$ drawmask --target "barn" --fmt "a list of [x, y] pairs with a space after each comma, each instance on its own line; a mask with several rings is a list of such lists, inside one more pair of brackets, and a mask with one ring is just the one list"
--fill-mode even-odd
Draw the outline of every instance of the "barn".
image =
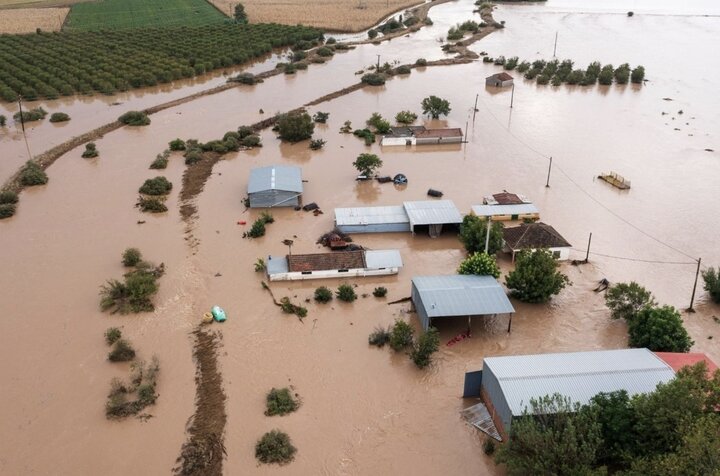
[[303, 191], [302, 172], [301, 167], [274, 165], [251, 169], [248, 185], [248, 196], [250, 208], [295, 207], [300, 205]]
[[501, 87], [513, 86], [513, 77], [509, 74], [505, 72], [500, 72], [502, 73], [497, 73], [490, 76], [486, 77], [486, 86]]
[[337, 228], [342, 232], [347, 234], [362, 233], [374, 233], [407, 232], [411, 231], [409, 219], [403, 206], [378, 206], [374, 207], [335, 208], [335, 223]]

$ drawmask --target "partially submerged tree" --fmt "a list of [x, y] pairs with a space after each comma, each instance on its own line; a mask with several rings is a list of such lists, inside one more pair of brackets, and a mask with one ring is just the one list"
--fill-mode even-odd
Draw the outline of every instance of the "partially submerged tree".
[[410, 357], [418, 368], [426, 368], [432, 361], [432, 356], [439, 348], [439, 333], [436, 328], [430, 327], [429, 329], [420, 335], [415, 343], [411, 352]]
[[248, 23], [248, 18], [243, 5], [239, 3], [235, 6], [234, 11], [234, 18], [237, 23], [246, 24]]
[[[460, 227], [459, 239], [464, 245], [468, 253], [472, 254], [480, 252], [485, 252], [485, 248], [488, 220], [472, 215], [466, 215]], [[490, 235], [489, 239], [488, 254], [494, 255], [503, 248], [503, 237], [502, 233], [503, 225], [499, 222], [491, 222]]]
[[364, 153], [359, 155], [355, 161], [353, 162], [353, 166], [357, 169], [359, 173], [367, 177], [372, 177], [379, 168], [382, 167], [383, 163], [382, 161], [377, 155], [373, 154]]
[[288, 387], [280, 389], [272, 388], [266, 397], [266, 407], [265, 416], [271, 416], [278, 415], [282, 416], [295, 411], [299, 406], [299, 402], [293, 398], [293, 396]]
[[715, 303], [720, 303], [720, 268], [716, 269], [713, 267], [711, 267], [706, 270], [702, 271], [702, 275], [704, 282], [704, 290], [708, 292]]
[[451, 110], [450, 103], [446, 100], [433, 95], [424, 98], [421, 103], [423, 114], [427, 115], [434, 119], [438, 119], [442, 115], [447, 116]]
[[411, 124], [417, 120], [417, 114], [407, 110], [404, 110], [397, 113], [395, 117], [397, 123], [404, 124]]
[[291, 142], [297, 142], [311, 138], [314, 131], [314, 124], [310, 115], [305, 112], [293, 112], [282, 114], [278, 117], [277, 124], [278, 131], [281, 139]]
[[297, 450], [292, 444], [289, 436], [285, 433], [278, 430], [273, 430], [263, 435], [256, 445], [255, 452], [256, 457], [261, 463], [270, 464], [286, 464], [293, 460]]
[[652, 307], [656, 304], [652, 293], [634, 281], [628, 283], [620, 283], [610, 286], [605, 297], [606, 306], [610, 309], [612, 319], [622, 319], [631, 321], [639, 311], [648, 306]]
[[571, 284], [567, 276], [558, 270], [559, 264], [548, 249], [539, 249], [534, 251], [522, 250], [516, 260], [516, 268], [506, 276], [506, 284], [513, 297], [525, 302], [536, 303], [546, 302], [554, 295], [558, 294], [565, 286]]
[[478, 275], [491, 276], [497, 279], [500, 275], [500, 270], [494, 257], [483, 252], [479, 252], [471, 255], [461, 263], [458, 269], [458, 274], [469, 275]]
[[631, 347], [645, 347], [652, 351], [667, 352], [688, 352], [694, 343], [685, 329], [679, 313], [674, 307], [668, 306], [651, 308], [647, 307], [639, 311], [629, 323], [629, 343]]
[[48, 182], [48, 177], [44, 170], [36, 163], [29, 160], [21, 170], [20, 175], [20, 183], [24, 186], [30, 186], [43, 185]]
[[402, 350], [412, 345], [414, 330], [411, 325], [401, 319], [396, 319], [390, 331], [389, 343], [392, 349], [396, 351]]
[[354, 290], [352, 286], [348, 284], [341, 284], [336, 291], [336, 295], [339, 300], [346, 302], [352, 302], [357, 299], [357, 295]]
[[138, 265], [142, 260], [142, 254], [140, 250], [136, 248], [127, 248], [122, 255], [122, 262], [123, 266], [128, 267], [133, 267]]

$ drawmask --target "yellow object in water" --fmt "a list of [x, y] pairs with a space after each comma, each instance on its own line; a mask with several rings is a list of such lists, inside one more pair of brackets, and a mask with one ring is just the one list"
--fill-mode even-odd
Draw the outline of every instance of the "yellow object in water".
[[204, 314], [202, 320], [203, 323], [210, 323], [213, 321], [213, 317], [212, 313], [208, 312], [207, 312], [205, 313]]

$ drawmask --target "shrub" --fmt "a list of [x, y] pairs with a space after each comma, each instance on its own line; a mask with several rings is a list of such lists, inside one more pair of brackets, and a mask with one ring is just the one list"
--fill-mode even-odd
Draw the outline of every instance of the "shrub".
[[317, 123], [320, 123], [325, 124], [327, 121], [329, 117], [330, 113], [324, 112], [318, 112], [313, 115], [313, 121]]
[[264, 272], [267, 268], [266, 269], [266, 264], [263, 258], [257, 258], [256, 262], [254, 264], [254, 268], [255, 272]]
[[376, 298], [381, 298], [386, 296], [388, 291], [387, 288], [383, 287], [376, 287], [373, 291], [373, 296], [378, 297]]
[[93, 158], [98, 156], [98, 151], [97, 151], [95, 143], [91, 142], [87, 144], [86, 143], [86, 147], [82, 154], [82, 158]]
[[328, 57], [333, 56], [334, 53], [333, 50], [328, 47], [323, 46], [323, 47], [318, 48], [317, 53], [319, 56], [324, 57]]
[[420, 335], [411, 352], [410, 357], [419, 369], [426, 368], [432, 361], [432, 354], [438, 350], [440, 341], [439, 340], [439, 332], [434, 327], [430, 327], [427, 331]]
[[353, 135], [364, 139], [366, 145], [370, 145], [374, 143], [375, 141], [375, 134], [371, 131], [369, 129], [365, 128], [366, 129], [360, 129], [353, 131]]
[[253, 128], [249, 126], [239, 126], [237, 130], [238, 137], [237, 138], [241, 140], [248, 136], [256, 134]]
[[323, 148], [326, 143], [326, 141], [322, 139], [315, 139], [310, 141], [310, 143], [309, 148], [313, 150], [319, 150]]
[[233, 78], [230, 79], [230, 81], [248, 85], [255, 85], [258, 81], [254, 74], [246, 72], [239, 74]]
[[146, 180], [139, 190], [139, 193], [146, 195], [156, 196], [168, 194], [172, 189], [172, 183], [168, 181], [165, 177], [161, 176], [154, 177], [156, 178]]
[[340, 133], [342, 133], [347, 134], [352, 132], [352, 125], [351, 121], [347, 120], [348, 121], [345, 121], [343, 125], [340, 129]]
[[28, 111], [18, 112], [13, 115], [13, 119], [17, 122], [30, 122], [44, 119], [47, 114], [47, 112], [41, 107], [35, 108]]
[[451, 110], [450, 103], [446, 100], [433, 95], [432, 95], [423, 99], [421, 104], [422, 108], [424, 114], [428, 115], [434, 119], [438, 119], [442, 115], [447, 116]]
[[629, 80], [631, 72], [629, 65], [625, 63], [619, 66], [615, 71], [614, 76], [617, 84], [627, 84]]
[[420, 58], [415, 61], [416, 66], [423, 67], [427, 66], [427, 60], [424, 58]]
[[274, 223], [275, 220], [273, 216], [268, 212], [262, 212], [257, 220], [261, 220], [263, 223], [268, 224]]
[[375, 174], [376, 170], [383, 166], [383, 162], [377, 155], [364, 153], [359, 155], [353, 163], [353, 166], [357, 169], [359, 173], [367, 177], [371, 177]]
[[9, 204], [15, 204], [19, 201], [18, 196], [16, 192], [8, 191], [2, 191], [4, 192], [0, 192], [0, 205]]
[[403, 74], [403, 75], [412, 73], [411, 72], [411, 68], [409, 66], [405, 65], [401, 65], [396, 69], [397, 74]]
[[550, 81], [550, 76], [544, 74], [540, 74], [542, 75], [537, 76], [536, 82], [540, 85], [547, 85]]
[[162, 154], [157, 154], [156, 158], [151, 164], [149, 168], [152, 169], [163, 169], [167, 168], [170, 152], [167, 148]]
[[[488, 220], [472, 215], [468, 215], [463, 218], [463, 221], [460, 227], [459, 238], [468, 253], [473, 254], [485, 251], [485, 246]], [[503, 238], [502, 233], [503, 225], [498, 222], [491, 222], [490, 237], [488, 245], [488, 254], [494, 255], [503, 247]]]
[[192, 165], [202, 160], [202, 154], [199, 149], [194, 149], [186, 152], [185, 157], [185, 164], [188, 165]]
[[336, 291], [336, 295], [339, 300], [346, 302], [352, 302], [357, 299], [357, 295], [354, 290], [352, 286], [347, 284], [341, 284]]
[[48, 176], [40, 166], [34, 162], [28, 160], [20, 173], [20, 181], [23, 186], [33, 186], [46, 184], [48, 181]]
[[128, 111], [119, 117], [118, 120], [122, 123], [126, 125], [133, 126], [145, 126], [150, 124], [150, 119], [145, 112], [139, 111]]
[[559, 263], [548, 249], [539, 249], [534, 251], [521, 251], [516, 260], [516, 268], [507, 275], [505, 282], [512, 295], [523, 302], [538, 303], [548, 301], [552, 296], [557, 294], [567, 285], [571, 284], [567, 276], [557, 270]]
[[6, 116], [2, 115], [0, 115], [0, 127], [5, 127], [6, 125], [7, 120]]
[[369, 336], [368, 341], [370, 345], [376, 346], [381, 348], [390, 341], [390, 333], [387, 329], [377, 326]]
[[281, 139], [291, 142], [297, 142], [311, 138], [314, 131], [314, 124], [310, 115], [305, 112], [293, 112], [291, 113], [282, 114], [278, 117], [277, 124], [279, 134]]
[[115, 343], [113, 348], [108, 355], [108, 360], [115, 362], [122, 362], [129, 361], [135, 358], [136, 352], [128, 341], [124, 339], [118, 339]]
[[461, 263], [458, 269], [458, 274], [469, 275], [476, 275], [491, 276], [497, 279], [500, 275], [500, 270], [494, 257], [483, 252], [479, 252], [471, 255]]
[[334, 37], [330, 37], [326, 40], [325, 44], [329, 45], [333, 45], [337, 43], [337, 41]]
[[631, 82], [637, 84], [639, 84], [643, 82], [645, 74], [645, 70], [644, 67], [639, 65], [632, 70], [631, 77]]
[[397, 113], [395, 117], [396, 122], [402, 124], [411, 124], [417, 120], [417, 114], [407, 110], [404, 110]]
[[168, 208], [161, 199], [154, 197], [146, 197], [140, 196], [136, 205], [142, 212], [159, 213], [167, 212]]
[[656, 303], [652, 293], [634, 281], [629, 283], [620, 283], [610, 286], [605, 297], [606, 306], [610, 309], [612, 319], [623, 319], [629, 322], [633, 320], [639, 311], [646, 307], [654, 307]]
[[363, 75], [361, 79], [362, 83], [369, 84], [367, 85], [377, 86], [384, 85], [386, 80], [384, 75], [377, 73], [368, 73]]
[[613, 79], [614, 75], [614, 69], [612, 65], [606, 65], [602, 67], [598, 76], [598, 82], [602, 85], [608, 85], [612, 84]]
[[[704, 283], [704, 290], [708, 292], [715, 303], [720, 303], [720, 268], [716, 269], [713, 267], [711, 267], [706, 270], [702, 272], [702, 276]], [[2, 203], [1, 197], [0, 199], [0, 203]]]
[[371, 39], [373, 39], [377, 37], [378, 36], [378, 32], [374, 29], [370, 29], [369, 31], [368, 29], [368, 37]]
[[277, 389], [272, 388], [266, 397], [266, 408], [265, 415], [268, 416], [280, 415], [280, 416], [296, 411], [300, 404], [294, 399], [288, 388]]
[[70, 120], [70, 116], [68, 114], [60, 112], [56, 112], [56, 113], [51, 114], [49, 121], [54, 123], [57, 122], [65, 122]]
[[314, 296], [315, 301], [322, 303], [326, 303], [332, 300], [333, 294], [331, 290], [324, 286], [322, 286], [315, 289]]
[[516, 68], [518, 64], [519, 58], [517, 56], [509, 58], [505, 61], [503, 66], [505, 70], [512, 70]]
[[290, 314], [295, 314], [301, 319], [307, 316], [307, 309], [301, 306], [296, 305], [290, 301], [289, 297], [283, 297], [280, 301], [280, 306], [283, 312]]
[[127, 248], [122, 255], [122, 264], [126, 267], [133, 267], [138, 265], [142, 260], [142, 255], [139, 249], [135, 248]]
[[242, 146], [245, 147], [250, 148], [257, 147], [261, 147], [261, 138], [257, 135], [252, 134], [254, 135], [245, 136], [242, 140]]
[[629, 323], [629, 346], [634, 347], [647, 348], [654, 352], [688, 352], [694, 343], [691, 339], [684, 327], [679, 312], [673, 307], [667, 306], [653, 308], [647, 307], [639, 311], [635, 317]]
[[284, 67], [284, 74], [295, 74], [297, 68], [296, 67], [294, 64], [290, 63], [291, 64], [285, 64]]
[[465, 33], [456, 26], [452, 26], [448, 31], [447, 38], [448, 41], [454, 41], [461, 40]]
[[270, 464], [274, 463], [282, 465], [291, 462], [294, 458], [297, 449], [293, 446], [289, 437], [287, 434], [278, 430], [272, 430], [264, 435], [256, 444], [255, 453], [256, 457], [261, 463]]
[[295, 62], [300, 61], [306, 58], [307, 57], [307, 53], [303, 51], [294, 51], [292, 55], [292, 61]]
[[483, 443], [483, 451], [486, 455], [490, 456], [493, 455], [496, 449], [496, 445], [495, 441], [491, 438], [486, 438]]
[[109, 345], [113, 344], [121, 338], [122, 336], [121, 330], [115, 327], [111, 327], [106, 330], [104, 334], [106, 343]]
[[527, 72], [530, 68], [530, 63], [527, 61], [523, 61], [519, 64], [518, 64], [516, 68], [518, 72], [523, 73]]
[[264, 236], [266, 231], [265, 223], [262, 219], [257, 219], [253, 224], [250, 229], [247, 233], [247, 236], [251, 238], [256, 238]]
[[11, 217], [15, 214], [16, 210], [16, 205], [11, 203], [7, 203], [9, 204], [0, 204], [0, 219], [10, 218]]
[[151, 298], [158, 291], [157, 279], [163, 272], [162, 267], [149, 270], [139, 269], [125, 275], [124, 283], [117, 280], [109, 280], [102, 286], [100, 291], [101, 301], [100, 306], [103, 311], [111, 311], [111, 313], [118, 313], [125, 314], [130, 313], [149, 312], [155, 310]]
[[413, 344], [413, 339], [414, 329], [406, 322], [400, 319], [396, 319], [390, 331], [389, 344], [392, 349], [396, 351], [402, 350]]
[[169, 142], [169, 149], [172, 151], [182, 151], [186, 150], [186, 142], [179, 138], [177, 138]]
[[375, 128], [378, 133], [384, 134], [389, 132], [391, 127], [389, 121], [385, 120], [379, 113], [375, 112], [371, 116], [365, 123]]

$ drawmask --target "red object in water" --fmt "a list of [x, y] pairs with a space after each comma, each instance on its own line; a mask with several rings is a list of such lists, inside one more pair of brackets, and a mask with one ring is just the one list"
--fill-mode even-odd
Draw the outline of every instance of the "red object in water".
[[240, 225], [245, 225], [246, 223], [246, 221], [242, 220], [244, 221], [239, 221], [237, 222], [239, 226]]
[[447, 346], [452, 346], [466, 339], [471, 337], [471, 333], [468, 331], [469, 332], [462, 333], [456, 336], [449, 341], [448, 340]]

